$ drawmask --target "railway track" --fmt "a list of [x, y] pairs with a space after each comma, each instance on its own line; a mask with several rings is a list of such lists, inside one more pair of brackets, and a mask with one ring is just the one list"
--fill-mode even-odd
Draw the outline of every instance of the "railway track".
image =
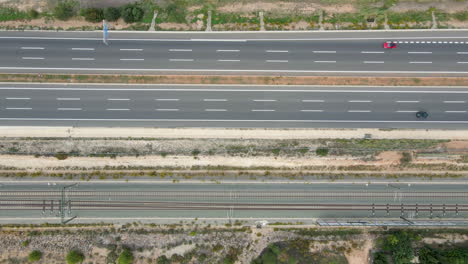
[[[277, 203], [273, 204], [263, 203], [243, 203], [235, 202], [231, 203], [223, 202], [215, 202], [211, 203], [201, 202], [158, 202], [136, 201], [66, 201], [66, 207], [75, 210], [225, 210], [229, 209], [242, 210], [324, 210], [347, 211], [353, 210], [370, 211], [406, 211], [429, 212], [437, 211], [450, 212], [468, 212], [468, 204], [431, 204], [427, 203], [419, 204], [414, 203], [410, 204], [398, 204], [380, 203], [366, 204], [344, 203]], [[52, 208], [58, 208], [60, 204], [60, 200], [0, 200], [0, 210], [44, 210]]]
[[[74, 198], [112, 197], [124, 197], [137, 198], [141, 197], [150, 198], [237, 198], [392, 198], [396, 195], [408, 198], [441, 198], [468, 199], [468, 192], [412, 192], [398, 191], [376, 192], [342, 192], [332, 193], [325, 191], [301, 192], [281, 192], [283, 191], [267, 192], [235, 191], [127, 191], [123, 192], [117, 191], [67, 191], [67, 196]], [[0, 191], [0, 199], [15, 198], [31, 198], [35, 197], [48, 199], [62, 196], [60, 191]]]

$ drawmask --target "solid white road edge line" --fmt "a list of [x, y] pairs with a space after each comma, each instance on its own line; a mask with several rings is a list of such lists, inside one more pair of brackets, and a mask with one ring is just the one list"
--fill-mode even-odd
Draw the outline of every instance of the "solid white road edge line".
[[[253, 70], [231, 69], [159, 69], [137, 68], [132, 69], [124, 68], [66, 68], [44, 67], [0, 67], [0, 70], [52, 70], [59, 71], [63, 70], [70, 71], [116, 71], [153, 72], [221, 72], [255, 72], [278, 73], [397, 73], [406, 74], [410, 73], [431, 74], [468, 74], [468, 71], [343, 71], [321, 70]], [[314, 61], [317, 62], [337, 62], [335, 61]]]
[[274, 120], [276, 119], [268, 120], [237, 120], [215, 119], [98, 119], [76, 118], [78, 119], [70, 118], [0, 118], [0, 120], [5, 121], [98, 121], [121, 122], [189, 122], [272, 122], [295, 123], [416, 123], [429, 123], [452, 124], [468, 124], [468, 121], [464, 120], [465, 121], [440, 121], [418, 120], [419, 121], [411, 120], [366, 120]]
[[[311, 90], [289, 89], [281, 90], [259, 89], [234, 89], [230, 88], [222, 89], [211, 89], [189, 88], [119, 88], [67, 88], [43, 88], [35, 87], [37, 88], [25, 87], [0, 87], [0, 90], [46, 90], [54, 91], [52, 90], [67, 91], [185, 91], [214, 92], [277, 92], [289, 92], [312, 93], [415, 93], [419, 94], [423, 93], [432, 94], [468, 94], [468, 91], [455, 91], [451, 90], [447, 91], [415, 90], [394, 90], [396, 91], [388, 90], [323, 90], [317, 89]], [[301, 100], [304, 102], [323, 102], [323, 100]], [[154, 99], [157, 100], [167, 100], [165, 99]], [[204, 85], [196, 85], [200, 87]], [[400, 102], [406, 102], [405, 100]]]

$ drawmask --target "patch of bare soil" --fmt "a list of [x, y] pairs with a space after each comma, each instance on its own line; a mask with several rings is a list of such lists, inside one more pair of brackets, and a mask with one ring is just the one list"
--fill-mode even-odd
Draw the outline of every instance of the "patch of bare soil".
[[377, 163], [378, 162], [382, 162], [382, 165], [392, 166], [396, 166], [400, 164], [400, 160], [402, 156], [403, 155], [399, 152], [395, 151], [384, 151], [380, 153], [376, 156]]
[[197, 25], [196, 23], [188, 25], [187, 24], [173, 23], [160, 23], [156, 25], [158, 26], [157, 27], [163, 30], [192, 30], [197, 29]]
[[454, 19], [452, 19], [446, 22], [440, 22], [440, 25], [444, 25], [449, 26], [452, 28], [458, 28], [462, 29], [464, 28], [468, 28], [468, 21], [461, 21]]
[[468, 9], [468, 1], [430, 1], [426, 2], [420, 1], [399, 1], [396, 5], [390, 8], [390, 11], [396, 12], [419, 11], [426, 11], [430, 8], [436, 8], [436, 9], [451, 13], [456, 12], [463, 11], [464, 9]]
[[468, 141], [451, 141], [441, 144], [446, 148], [452, 150], [468, 150]]
[[360, 246], [356, 247], [351, 247], [353, 248], [349, 251], [345, 251], [345, 256], [348, 262], [348, 264], [357, 264], [368, 263], [369, 258], [369, 254], [372, 249], [374, 245], [372, 237], [368, 236], [364, 238], [363, 242]]
[[353, 4], [345, 4], [323, 5], [318, 3], [304, 2], [283, 2], [256, 2], [250, 3], [238, 2], [218, 7], [217, 9], [219, 12], [234, 13], [248, 13], [261, 11], [273, 13], [282, 13], [289, 16], [294, 13], [309, 14], [315, 13], [319, 10], [323, 10], [330, 13], [352, 13], [357, 11]]

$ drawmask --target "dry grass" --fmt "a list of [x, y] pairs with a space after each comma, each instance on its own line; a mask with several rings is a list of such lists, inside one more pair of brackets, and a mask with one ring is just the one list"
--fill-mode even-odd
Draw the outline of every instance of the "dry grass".
[[109, 74], [105, 75], [83, 74], [0, 74], [0, 81], [5, 82], [53, 82], [60, 83], [64, 82], [71, 83], [124, 83], [147, 84], [237, 84], [270, 85], [349, 85], [400, 86], [464, 86], [468, 85], [468, 77], [354, 77], [332, 76], [267, 76], [235, 75], [224, 76], [210, 75], [115, 75]]

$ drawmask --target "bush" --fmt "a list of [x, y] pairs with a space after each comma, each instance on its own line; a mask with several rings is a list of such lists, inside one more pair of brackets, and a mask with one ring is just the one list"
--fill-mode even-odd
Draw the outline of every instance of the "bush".
[[109, 8], [105, 8], [103, 14], [105, 20], [110, 21], [115, 21], [119, 19], [121, 15], [119, 9], [114, 7], [107, 7]]
[[66, 257], [67, 264], [75, 264], [82, 263], [84, 260], [84, 254], [77, 250], [70, 250]]
[[118, 264], [129, 264], [133, 263], [134, 257], [132, 253], [129, 249], [125, 248], [124, 249], [117, 260]]
[[402, 165], [410, 163], [412, 161], [412, 157], [410, 153], [406, 152], [404, 152], [403, 151], [402, 156], [400, 160], [400, 164], [404, 164]]
[[82, 9], [81, 11], [81, 15], [84, 16], [85, 20], [89, 22], [92, 22], [96, 23], [102, 21], [104, 17], [103, 10], [98, 8], [88, 8], [86, 9]]
[[0, 21], [23, 20], [29, 18], [28, 14], [16, 8], [0, 5]]
[[144, 12], [141, 8], [134, 4], [127, 4], [122, 8], [121, 15], [125, 22], [128, 23], [132, 23], [141, 21], [142, 17], [143, 19]]
[[31, 252], [28, 257], [28, 261], [32, 262], [36, 262], [40, 260], [42, 257], [42, 252], [38, 250], [35, 250]]
[[327, 148], [317, 148], [316, 151], [316, 155], [321, 156], [327, 156], [329, 151]]
[[30, 240], [26, 240], [21, 243], [23, 247], [26, 247], [30, 244]]
[[54, 15], [57, 19], [65, 21], [72, 17], [76, 15], [76, 10], [77, 2], [73, 1], [64, 1], [59, 3], [58, 3], [54, 10]]
[[157, 260], [157, 264], [169, 264], [172, 262], [164, 255], [162, 255], [158, 257]]
[[39, 13], [39, 12], [34, 9], [30, 9], [28, 12], [28, 14], [29, 18], [34, 19], [38, 18], [40, 14]]
[[55, 154], [55, 157], [59, 160], [64, 160], [68, 158], [68, 157], [67, 153], [63, 152], [59, 152]]

